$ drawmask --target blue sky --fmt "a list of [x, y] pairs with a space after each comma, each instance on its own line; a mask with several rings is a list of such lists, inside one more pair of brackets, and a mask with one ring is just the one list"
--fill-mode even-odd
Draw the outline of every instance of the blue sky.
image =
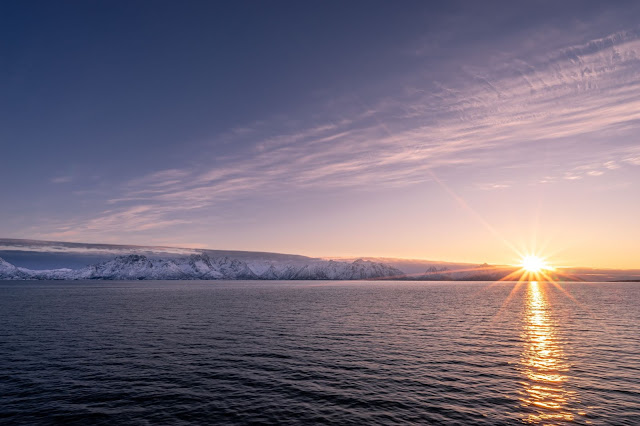
[[133, 244], [157, 244], [300, 253], [317, 256], [384, 256], [501, 263], [513, 262], [519, 251], [538, 251], [564, 264], [636, 268], [640, 237], [640, 7], [637, 2], [227, 2], [62, 2], [4, 2], [0, 7], [0, 90], [0, 169], [4, 201], [0, 211], [0, 235], [5, 237]]

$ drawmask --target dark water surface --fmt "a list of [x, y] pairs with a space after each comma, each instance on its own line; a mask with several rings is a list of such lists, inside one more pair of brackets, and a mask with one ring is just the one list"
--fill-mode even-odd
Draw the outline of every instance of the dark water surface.
[[525, 283], [331, 282], [93, 282], [0, 282], [0, 422], [7, 424], [179, 424], [202, 423], [233, 424], [484, 424], [640, 424], [640, 283]]

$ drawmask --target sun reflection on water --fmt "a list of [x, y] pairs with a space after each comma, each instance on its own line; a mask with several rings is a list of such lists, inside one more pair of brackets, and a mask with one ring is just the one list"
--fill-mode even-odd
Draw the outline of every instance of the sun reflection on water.
[[522, 420], [531, 423], [541, 423], [573, 421], [575, 416], [569, 411], [568, 404], [575, 395], [566, 388], [567, 374], [569, 367], [563, 350], [562, 343], [556, 333], [557, 326], [549, 314], [549, 305], [544, 284], [532, 281], [527, 286], [525, 319], [522, 336], [525, 343], [521, 359], [521, 366], [525, 379], [522, 383], [524, 387], [521, 399], [522, 406], [526, 408], [530, 415]]

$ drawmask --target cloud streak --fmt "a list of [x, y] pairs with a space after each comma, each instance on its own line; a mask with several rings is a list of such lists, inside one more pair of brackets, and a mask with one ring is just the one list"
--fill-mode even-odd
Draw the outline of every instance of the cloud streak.
[[[181, 213], [218, 206], [244, 196], [270, 196], [298, 191], [403, 186], [431, 180], [431, 173], [448, 174], [463, 169], [526, 165], [531, 159], [526, 153], [534, 147], [549, 143], [552, 177], [547, 170], [537, 178], [540, 182], [577, 181], [586, 176], [597, 177], [624, 167], [640, 165], [637, 141], [601, 143], [603, 133], [624, 135], [637, 128], [640, 121], [640, 38], [637, 32], [626, 31], [549, 52], [541, 52], [524, 60], [515, 53], [492, 68], [464, 67], [463, 72], [446, 82], [424, 79], [422, 87], [414, 84], [399, 95], [382, 98], [375, 104], [336, 119], [335, 114], [293, 131], [262, 137], [263, 122], [231, 132], [223, 136], [231, 141], [252, 140], [250, 147], [236, 154], [217, 157], [214, 167], [202, 161], [195, 167], [161, 170], [127, 182], [110, 201], [111, 207], [95, 217], [66, 224], [57, 231], [57, 236], [142, 231], [184, 224]], [[508, 188], [510, 183], [475, 184], [480, 190]]]

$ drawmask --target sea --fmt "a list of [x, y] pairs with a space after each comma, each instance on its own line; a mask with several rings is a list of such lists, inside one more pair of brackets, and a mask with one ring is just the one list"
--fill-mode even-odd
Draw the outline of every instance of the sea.
[[321, 281], [0, 281], [0, 423], [11, 425], [65, 424], [96, 425], [284, 424], [389, 425], [395, 424], [474, 425], [550, 424], [640, 425], [640, 283], [461, 282]]

